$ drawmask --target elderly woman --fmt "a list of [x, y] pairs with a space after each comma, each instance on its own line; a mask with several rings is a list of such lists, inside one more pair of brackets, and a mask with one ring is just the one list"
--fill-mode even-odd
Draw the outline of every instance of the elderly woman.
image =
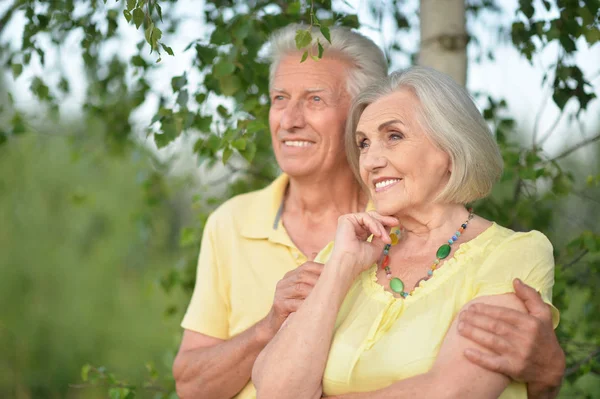
[[550, 303], [553, 280], [553, 258], [551, 243], [540, 232], [517, 233], [476, 215], [465, 204], [487, 196], [502, 170], [502, 159], [490, 131], [465, 90], [445, 75], [427, 68], [417, 67], [390, 76], [362, 93], [353, 101], [349, 115], [346, 140], [349, 162], [373, 201], [376, 211], [340, 216], [335, 241], [319, 254], [316, 260], [326, 261], [320, 278], [305, 302], [286, 322], [255, 362], [253, 376], [259, 398], [316, 398], [354, 393], [351, 398], [527, 398], [526, 387], [501, 374], [484, 369], [468, 361], [463, 352], [474, 344], [459, 334], [461, 311], [479, 303], [501, 306], [524, 312], [525, 308], [513, 293], [512, 279], [518, 278], [540, 291], [545, 302]]

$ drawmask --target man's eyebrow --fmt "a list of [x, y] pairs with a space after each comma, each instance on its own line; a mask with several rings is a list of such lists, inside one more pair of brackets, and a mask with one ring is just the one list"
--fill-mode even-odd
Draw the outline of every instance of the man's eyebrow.
[[[309, 88], [304, 91], [305, 93], [309, 93], [322, 92], [327, 90], [324, 88]], [[275, 88], [271, 88], [271, 91], [286, 93], [288, 92], [284, 89], [278, 88], [273, 87]]]

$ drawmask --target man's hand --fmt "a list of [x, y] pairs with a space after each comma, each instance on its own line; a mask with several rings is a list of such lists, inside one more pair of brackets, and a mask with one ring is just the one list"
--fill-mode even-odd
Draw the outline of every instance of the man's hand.
[[297, 310], [312, 290], [318, 279], [323, 269], [324, 264], [309, 261], [289, 272], [277, 283], [272, 307], [268, 315], [264, 320], [268, 328], [271, 337], [275, 335], [289, 315]]
[[558, 393], [565, 367], [565, 357], [554, 332], [552, 324], [552, 317], [549, 305], [545, 304], [537, 292], [516, 278], [513, 283], [517, 297], [521, 299], [528, 310], [528, 314], [505, 308], [481, 304], [473, 305], [459, 315], [459, 333], [465, 337], [491, 350], [495, 354], [489, 354], [473, 349], [464, 350], [466, 358], [484, 368], [507, 375], [513, 379], [528, 383], [528, 398], [554, 398]]

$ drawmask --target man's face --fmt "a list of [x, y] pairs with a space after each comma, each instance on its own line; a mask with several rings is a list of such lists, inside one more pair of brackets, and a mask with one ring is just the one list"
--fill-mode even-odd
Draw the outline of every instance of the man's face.
[[350, 98], [346, 91], [346, 77], [349, 64], [342, 60], [334, 58], [324, 58], [317, 61], [310, 59], [300, 64], [301, 53], [293, 53], [282, 59], [275, 73], [270, 92], [271, 105], [269, 115], [270, 128], [274, 152], [280, 168], [291, 177], [317, 177], [321, 174], [328, 174], [338, 167], [347, 167], [344, 146], [344, 129], [350, 102]]

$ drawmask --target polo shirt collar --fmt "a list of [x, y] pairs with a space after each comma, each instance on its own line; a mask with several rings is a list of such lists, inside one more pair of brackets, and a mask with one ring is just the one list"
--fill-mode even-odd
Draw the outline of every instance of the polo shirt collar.
[[[285, 192], [289, 183], [289, 175], [282, 174], [268, 186], [257, 192], [255, 196], [251, 197], [247, 207], [247, 218], [240, 230], [241, 235], [246, 238], [257, 239], [268, 239], [271, 241], [281, 243], [290, 246], [294, 246], [281, 223], [281, 216], [283, 209], [283, 200]], [[375, 210], [372, 201], [369, 201], [365, 211]]]
[[284, 195], [289, 182], [289, 178], [286, 174], [282, 174], [277, 178], [268, 186], [257, 192], [250, 200], [247, 205], [247, 218], [240, 230], [241, 235], [247, 238], [258, 239], [268, 239], [278, 235], [276, 232], [283, 229], [279, 228]]

